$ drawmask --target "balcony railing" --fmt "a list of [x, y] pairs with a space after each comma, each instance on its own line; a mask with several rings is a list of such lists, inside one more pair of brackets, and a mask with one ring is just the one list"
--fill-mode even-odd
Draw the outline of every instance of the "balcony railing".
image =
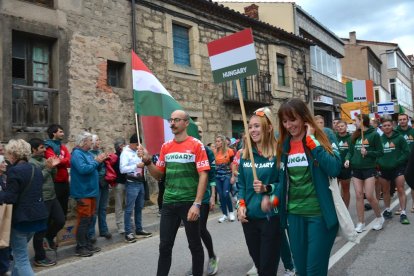
[[[272, 100], [271, 89], [271, 75], [267, 73], [260, 73], [260, 74], [247, 77], [240, 80], [242, 93], [244, 101], [246, 107], [254, 107], [269, 106], [273, 104]], [[223, 93], [223, 97], [224, 103], [235, 105], [239, 105], [239, 99], [236, 85], [236, 81], [229, 81], [222, 84]]]
[[17, 131], [44, 131], [46, 127], [50, 124], [53, 112], [53, 103], [57, 95], [58, 89], [38, 87], [14, 84], [12, 86], [13, 90], [12, 105], [12, 128]]

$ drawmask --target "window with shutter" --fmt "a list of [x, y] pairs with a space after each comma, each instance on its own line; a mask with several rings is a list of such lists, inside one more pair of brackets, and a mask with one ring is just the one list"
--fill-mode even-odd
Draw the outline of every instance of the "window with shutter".
[[189, 28], [177, 24], [173, 24], [173, 45], [174, 59], [174, 63], [178, 65], [188, 66], [189, 67], [191, 66], [190, 57], [190, 51], [189, 32]]

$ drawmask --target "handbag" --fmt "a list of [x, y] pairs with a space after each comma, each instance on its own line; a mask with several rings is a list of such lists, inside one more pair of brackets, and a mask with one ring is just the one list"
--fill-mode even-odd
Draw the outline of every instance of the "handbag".
[[359, 243], [358, 237], [358, 233], [355, 231], [354, 224], [348, 210], [345, 205], [341, 196], [338, 183], [337, 178], [329, 178], [330, 185], [329, 188], [331, 190], [335, 208], [340, 228], [339, 231], [340, 235], [350, 242]]
[[1, 204], [0, 207], [0, 249], [4, 248], [9, 247], [11, 230], [12, 213], [13, 205], [11, 204]]

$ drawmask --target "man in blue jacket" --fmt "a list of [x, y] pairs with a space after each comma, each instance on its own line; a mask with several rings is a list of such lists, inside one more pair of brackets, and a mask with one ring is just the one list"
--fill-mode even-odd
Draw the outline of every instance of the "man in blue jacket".
[[77, 213], [77, 230], [76, 239], [77, 243], [76, 250], [76, 255], [83, 257], [87, 257], [92, 256], [94, 252], [99, 252], [100, 248], [93, 246], [88, 236], [88, 230], [91, 225], [96, 206], [96, 198], [99, 192], [99, 178], [97, 168], [107, 157], [105, 153], [103, 153], [95, 157], [92, 153], [89, 152], [92, 146], [92, 134], [87, 132], [83, 132], [77, 136], [76, 143], [71, 156], [70, 189], [71, 197], [75, 199], [77, 203], [76, 209]]

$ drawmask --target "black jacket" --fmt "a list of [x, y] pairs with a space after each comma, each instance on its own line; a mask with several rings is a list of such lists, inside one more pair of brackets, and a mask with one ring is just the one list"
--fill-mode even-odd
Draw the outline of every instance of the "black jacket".
[[[47, 219], [48, 215], [47, 210], [44, 204], [42, 196], [43, 176], [41, 171], [26, 161], [18, 161], [15, 165], [11, 166], [7, 173], [7, 182], [6, 189], [0, 192], [0, 203], [4, 203], [13, 204], [12, 225], [23, 222], [30, 222], [40, 220]], [[31, 185], [23, 195], [23, 192], [29, 184], [32, 174], [33, 167], [34, 169], [34, 173]]]

